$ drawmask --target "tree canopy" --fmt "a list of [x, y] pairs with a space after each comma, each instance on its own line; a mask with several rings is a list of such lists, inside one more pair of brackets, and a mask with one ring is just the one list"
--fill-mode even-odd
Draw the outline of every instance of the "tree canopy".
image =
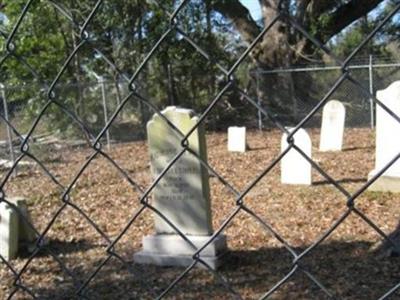
[[[398, 2], [379, 0], [344, 0], [328, 1], [306, 0], [258, 0], [263, 15], [260, 23], [253, 19], [248, 9], [238, 0], [190, 0], [178, 16], [177, 24], [184, 35], [178, 32], [168, 35], [138, 78], [137, 83], [142, 93], [157, 105], [180, 104], [200, 109], [206, 106], [218, 90], [219, 84], [224, 76], [216, 66], [215, 61], [228, 69], [248, 45], [262, 32], [263, 28], [273, 25], [251, 52], [251, 60], [246, 60], [234, 74], [246, 84], [253, 79], [247, 74], [253, 67], [270, 68], [290, 66], [306, 62], [323, 61], [323, 54], [310, 37], [327, 47], [338, 56], [347, 56], [390, 10]], [[143, 59], [169, 26], [169, 15], [177, 5], [178, 1], [151, 1], [131, 0], [127, 1], [104, 1], [89, 26], [89, 41], [77, 53], [61, 79], [61, 83], [74, 83], [79, 87], [70, 90], [62, 100], [84, 119], [88, 113], [85, 105], [95, 100], [88, 100], [79, 86], [83, 82], [94, 80], [93, 73], [107, 76], [117, 83], [133, 74]], [[8, 86], [36, 82], [50, 82], [57, 74], [64, 61], [77, 46], [80, 40], [79, 29], [95, 4], [94, 0], [76, 1], [72, 0], [60, 1], [34, 1], [13, 40], [17, 50], [3, 63], [0, 80]], [[22, 0], [4, 1], [0, 4], [0, 26], [3, 44], [27, 1]], [[387, 41], [398, 35], [398, 22], [394, 19], [384, 29], [363, 51], [383, 54]], [[272, 78], [271, 82], [263, 82], [256, 95], [267, 104], [275, 108], [286, 96], [273, 98], [274, 90], [281, 92], [285, 87]], [[44, 99], [38, 95], [33, 96], [27, 87], [17, 98], [39, 104]], [[237, 95], [227, 94], [225, 109], [239, 104]], [[206, 51], [210, 59], [206, 59], [190, 44], [190, 39]], [[4, 48], [2, 55], [7, 55]], [[374, 10], [373, 16], [368, 14]]]

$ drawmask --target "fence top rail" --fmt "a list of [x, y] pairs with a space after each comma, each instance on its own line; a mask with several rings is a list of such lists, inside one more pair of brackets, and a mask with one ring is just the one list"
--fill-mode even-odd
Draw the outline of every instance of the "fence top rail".
[[[259, 69], [255, 71], [252, 72], [252, 74], [271, 74], [284, 73], [301, 72], [324, 71], [338, 70], [342, 69], [342, 66], [323, 66], [319, 67], [311, 67], [289, 68], [284, 68], [265, 70]], [[377, 68], [400, 67], [400, 63], [387, 63], [385, 64], [371, 64], [351, 65], [346, 68], [348, 69], [360, 69]]]

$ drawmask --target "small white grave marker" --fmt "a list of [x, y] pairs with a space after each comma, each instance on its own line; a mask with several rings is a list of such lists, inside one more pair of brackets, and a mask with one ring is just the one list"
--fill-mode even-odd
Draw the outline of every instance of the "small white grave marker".
[[[281, 182], [284, 184], [298, 184], [311, 185], [312, 181], [311, 176], [311, 164], [296, 150], [293, 148], [281, 159]], [[310, 137], [304, 129], [299, 129], [294, 136], [294, 144], [299, 148], [311, 159], [312, 146]], [[281, 141], [281, 152], [285, 151], [289, 145], [287, 142], [287, 135], [283, 134]], [[290, 132], [294, 129], [288, 128], [289, 132]]]
[[234, 126], [228, 128], [228, 151], [233, 152], [245, 152], [246, 150], [246, 127], [238, 127]]
[[11, 198], [7, 200], [16, 206], [19, 211], [19, 213], [8, 204], [5, 202], [0, 203], [0, 253], [7, 261], [15, 258], [20, 248], [24, 247], [30, 252], [33, 248], [33, 243], [36, 239], [35, 231], [30, 226], [27, 222], [32, 224], [25, 199], [21, 198]]
[[346, 112], [345, 107], [340, 101], [332, 100], [327, 102], [323, 109], [322, 121], [321, 130], [319, 151], [341, 151], [343, 142], [343, 136], [345, 121], [345, 114]]
[[18, 252], [18, 239], [19, 223], [18, 216], [17, 212], [4, 202], [0, 203], [0, 252], [1, 256], [8, 261], [15, 258]]
[[[400, 140], [399, 136], [400, 128], [400, 123], [397, 121], [378, 104], [376, 107], [376, 145], [375, 168], [369, 175], [370, 178], [385, 167], [397, 155], [400, 153]], [[388, 170], [368, 188], [375, 191], [383, 191], [400, 192], [400, 160], [397, 160]], [[379, 100], [396, 115], [400, 118], [400, 81], [396, 81], [384, 90], [377, 91], [377, 99]]]

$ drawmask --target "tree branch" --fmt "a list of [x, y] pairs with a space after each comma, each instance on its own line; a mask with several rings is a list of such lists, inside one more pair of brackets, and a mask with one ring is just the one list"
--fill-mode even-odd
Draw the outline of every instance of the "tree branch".
[[312, 0], [297, 0], [297, 4], [296, 17], [297, 21], [301, 23], [301, 25], [304, 21], [304, 20], [306, 13], [307, 8], [311, 1]]
[[239, 0], [215, 0], [211, 2], [211, 6], [213, 9], [232, 21], [242, 37], [246, 42], [251, 43], [256, 37], [260, 33], [260, 29], [255, 22], [251, 16], [249, 11], [246, 7], [241, 4]]
[[340, 2], [339, 4], [338, 1], [332, 1], [334, 0], [326, 1], [316, 0], [312, 0], [310, 1], [309, 12], [312, 17], [317, 17], [322, 14], [330, 11], [339, 6], [340, 6]]
[[372, 10], [378, 6], [383, 0], [352, 0], [339, 7], [333, 12], [328, 14], [322, 15], [319, 19], [320, 22], [317, 36], [324, 44], [328, 41], [335, 35], [340, 32], [349, 25], [356, 20], [365, 15]]

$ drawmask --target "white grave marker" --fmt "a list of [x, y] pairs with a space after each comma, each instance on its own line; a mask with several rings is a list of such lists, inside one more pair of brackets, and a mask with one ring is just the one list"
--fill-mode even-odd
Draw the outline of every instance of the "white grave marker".
[[17, 212], [4, 202], [0, 203], [0, 253], [4, 259], [9, 260], [14, 259], [18, 252], [18, 241], [19, 221]]
[[[213, 232], [211, 218], [208, 171], [195, 156], [186, 151], [173, 165], [153, 189], [153, 205], [158, 210], [184, 234], [198, 249], [208, 241]], [[170, 266], [189, 266], [192, 262], [192, 256], [195, 251], [168, 223], [155, 213], [154, 217], [156, 234], [143, 238], [143, 251], [135, 254], [134, 258], [136, 262]], [[155, 179], [182, 149], [181, 142], [182, 138], [169, 126], [163, 118], [156, 113], [147, 125], [148, 140], [152, 174]], [[185, 135], [197, 123], [198, 119], [191, 110], [174, 107], [168, 107], [161, 113]], [[224, 235], [220, 235], [201, 252], [200, 256], [213, 268], [217, 268], [220, 263], [220, 257], [226, 250], [226, 239]], [[197, 153], [203, 160], [207, 161], [204, 127], [200, 126], [190, 136], [188, 140], [190, 148]]]
[[234, 126], [228, 128], [228, 151], [233, 152], [245, 152], [246, 150], [246, 127], [238, 127]]
[[[311, 164], [296, 150], [293, 148], [281, 159], [281, 182], [284, 184], [298, 184], [311, 185], [312, 181], [311, 174]], [[294, 136], [294, 144], [304, 152], [307, 156], [311, 158], [312, 146], [310, 137], [304, 129], [299, 129]], [[283, 134], [281, 141], [281, 152], [285, 151], [289, 145], [287, 142], [287, 135]], [[288, 128], [289, 132], [290, 132], [294, 129]]]
[[17, 255], [19, 248], [25, 247], [30, 252], [33, 248], [36, 237], [35, 232], [27, 222], [32, 224], [25, 199], [21, 198], [9, 198], [8, 201], [15, 205], [18, 209], [19, 213], [8, 204], [5, 202], [0, 203], [0, 254], [7, 260], [14, 259]]
[[[400, 123], [393, 118], [389, 113], [384, 110], [381, 106], [377, 105], [376, 108], [376, 145], [375, 168], [369, 175], [370, 178], [385, 167], [393, 158], [400, 153], [400, 140], [399, 136], [400, 130]], [[383, 191], [400, 192], [400, 162], [398, 159], [388, 170], [368, 188], [375, 191]], [[400, 81], [396, 81], [384, 90], [378, 91], [376, 98], [380, 101], [397, 116], [400, 117]]]
[[340, 101], [332, 100], [327, 102], [323, 109], [320, 142], [319, 151], [341, 151], [342, 149], [344, 128], [345, 122], [345, 107]]

